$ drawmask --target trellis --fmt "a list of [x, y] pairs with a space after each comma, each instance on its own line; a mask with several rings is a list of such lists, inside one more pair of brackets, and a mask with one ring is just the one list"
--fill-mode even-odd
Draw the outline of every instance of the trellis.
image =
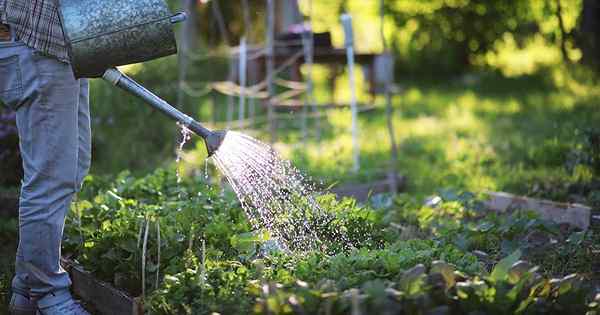
[[[297, 121], [297, 117], [282, 113], [276, 112], [275, 108], [286, 106], [290, 109], [301, 108], [300, 125], [303, 145], [311, 138], [319, 142], [321, 137], [321, 118], [326, 115], [322, 111], [329, 108], [337, 108], [334, 103], [330, 106], [321, 106], [317, 104], [314, 94], [313, 69], [314, 59], [314, 35], [311, 23], [312, 17], [312, 0], [307, 0], [307, 18], [304, 22], [306, 27], [299, 41], [282, 41], [274, 38], [275, 0], [265, 0], [266, 17], [265, 21], [266, 43], [251, 43], [249, 37], [251, 28], [249, 0], [240, 0], [243, 15], [244, 31], [237, 47], [228, 47], [226, 52], [220, 51], [212, 51], [204, 53], [197, 53], [187, 44], [182, 45], [180, 56], [180, 68], [187, 68], [190, 61], [194, 62], [210, 60], [216, 58], [228, 60], [230, 72], [226, 81], [206, 82], [199, 87], [187, 81], [187, 69], [180, 69], [178, 94], [193, 97], [200, 97], [212, 94], [213, 104], [213, 125], [224, 125], [216, 122], [217, 95], [223, 95], [227, 97], [225, 129], [235, 127], [241, 129], [252, 129], [267, 123], [270, 143], [274, 143], [277, 138], [277, 122], [283, 120]], [[360, 171], [360, 149], [358, 123], [358, 116], [361, 111], [371, 109], [358, 106], [354, 76], [354, 50], [351, 17], [345, 14], [347, 22], [343, 24], [346, 35], [345, 47], [348, 62], [349, 84], [352, 95], [350, 103], [351, 121], [353, 171]], [[392, 165], [391, 170], [395, 175], [395, 166], [397, 158], [397, 150], [393, 133], [391, 97], [391, 82], [384, 84], [384, 92], [386, 99], [387, 122], [392, 144]], [[218, 0], [213, 0], [209, 3], [219, 35], [223, 41], [229, 44], [231, 39], [228, 34]], [[300, 58], [304, 58], [305, 74], [302, 81], [283, 80], [280, 74], [296, 64]], [[265, 60], [266, 73], [262, 80], [257, 83], [254, 71], [249, 71], [249, 66], [259, 58]], [[291, 52], [286, 59], [275, 64], [275, 50], [284, 47], [290, 48]], [[381, 37], [385, 52], [389, 52], [383, 31], [384, 4], [381, 0]], [[257, 115], [256, 102], [262, 102], [266, 107], [266, 115]], [[238, 98], [237, 117], [234, 117], [235, 108], [234, 101]], [[183, 96], [178, 96], [178, 105], [182, 105]], [[313, 128], [308, 128], [308, 120], [314, 122]], [[277, 93], [277, 86], [284, 88], [283, 92]], [[184, 32], [191, 31], [184, 27]], [[185, 3], [194, 0], [184, 0]]]

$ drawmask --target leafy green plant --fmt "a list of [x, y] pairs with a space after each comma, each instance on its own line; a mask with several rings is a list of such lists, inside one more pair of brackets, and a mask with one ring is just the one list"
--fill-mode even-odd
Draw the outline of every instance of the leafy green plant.
[[[235, 196], [205, 183], [189, 180], [179, 183], [171, 170], [159, 170], [141, 179], [124, 172], [111, 183], [88, 177], [88, 190], [82, 193], [69, 216], [65, 244], [72, 258], [99, 277], [137, 295], [145, 292], [147, 311], [152, 314], [301, 314], [361, 314], [376, 313], [425, 314], [431, 313], [450, 314], [478, 313], [493, 314], [537, 314], [544, 311], [555, 312], [571, 305], [578, 311], [595, 311], [594, 298], [588, 282], [579, 276], [562, 277], [551, 280], [545, 277], [552, 262], [544, 263], [541, 269], [520, 260], [522, 256], [541, 262], [545, 259], [571, 258], [581, 254], [580, 247], [594, 234], [568, 231], [525, 212], [504, 216], [483, 214], [480, 199], [473, 194], [448, 190], [440, 192], [441, 197], [424, 206], [413, 198], [402, 196], [392, 202], [381, 202], [375, 205], [359, 205], [352, 199], [337, 200], [331, 194], [316, 198], [331, 220], [316, 226], [325, 238], [323, 247], [320, 251], [282, 252], [267, 231], [251, 229]], [[537, 255], [531, 237], [539, 233], [558, 242], [542, 250], [556, 257]], [[580, 263], [560, 272], [585, 267]]]

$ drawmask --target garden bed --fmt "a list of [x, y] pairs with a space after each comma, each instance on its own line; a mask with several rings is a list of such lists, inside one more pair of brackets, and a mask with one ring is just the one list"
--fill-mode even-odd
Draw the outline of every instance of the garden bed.
[[574, 203], [561, 203], [547, 200], [524, 197], [502, 192], [487, 192], [489, 198], [485, 203], [486, 207], [493, 211], [505, 212], [519, 210], [532, 210], [539, 214], [541, 218], [558, 223], [566, 223], [586, 231], [590, 225], [591, 215], [592, 211], [591, 207]]
[[[392, 193], [392, 185], [390, 175], [383, 179], [367, 182], [369, 183], [353, 184], [348, 184], [333, 188], [331, 191], [340, 197], [350, 197], [355, 199], [358, 201], [363, 202], [367, 201], [370, 196], [383, 193]], [[406, 184], [406, 177], [398, 174], [396, 175], [396, 180], [398, 192], [402, 190]]]
[[127, 292], [117, 289], [110, 284], [96, 279], [90, 272], [85, 271], [83, 267], [68, 259], [62, 259], [61, 264], [65, 270], [69, 273], [72, 283], [72, 291], [76, 296], [84, 301], [86, 305], [91, 305], [98, 315], [139, 315], [144, 314], [143, 299], [131, 297]]
[[[508, 314], [518, 311], [555, 313], [570, 309], [583, 312], [597, 308], [593, 303], [597, 293], [593, 278], [598, 236], [594, 230], [582, 232], [544, 220], [534, 213], [518, 211], [503, 215], [480, 211], [483, 200], [467, 193], [444, 191], [434, 208], [404, 195], [376, 204], [358, 205], [354, 199], [337, 200], [333, 195], [320, 196], [318, 200], [324, 210], [335, 215], [329, 231], [321, 231], [327, 245], [320, 250], [291, 253], [276, 250], [267, 233], [252, 230], [234, 196], [199, 182], [189, 182], [178, 185], [172, 173], [160, 170], [146, 178], [136, 179], [126, 174], [119, 176], [113, 184], [103, 185], [87, 184], [97, 190], [84, 192], [69, 218], [65, 245], [84, 269], [70, 267], [76, 292], [83, 288], [94, 293], [107, 289], [104, 296], [114, 299], [125, 313], [139, 311], [141, 291], [146, 288], [145, 311], [155, 314], [297, 314], [371, 314], [390, 311], [409, 314], [421, 312]], [[346, 247], [342, 239], [325, 237], [332, 231], [345, 231]], [[111, 305], [95, 295], [77, 292], [86, 299]]]

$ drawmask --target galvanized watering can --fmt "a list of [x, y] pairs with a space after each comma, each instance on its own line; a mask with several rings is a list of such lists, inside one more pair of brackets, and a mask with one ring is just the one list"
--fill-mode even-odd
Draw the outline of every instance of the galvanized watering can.
[[222, 143], [226, 132], [222, 131], [212, 132], [190, 117], [176, 109], [115, 68], [117, 66], [142, 62], [174, 54], [178, 52], [172, 24], [185, 20], [185, 14], [181, 13], [173, 15], [163, 0], [59, 0], [59, 9], [62, 26], [70, 55], [72, 68], [76, 78], [89, 77], [101, 77], [113, 84], [141, 98], [149, 104], [171, 118], [179, 122], [205, 139], [209, 155], [213, 154]]

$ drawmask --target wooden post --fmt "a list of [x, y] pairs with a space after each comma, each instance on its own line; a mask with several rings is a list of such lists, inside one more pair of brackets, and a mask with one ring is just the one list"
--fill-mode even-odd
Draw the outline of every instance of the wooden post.
[[268, 117], [270, 132], [270, 143], [273, 144], [276, 140], [276, 125], [273, 99], [275, 94], [274, 83], [274, 29], [275, 25], [274, 6], [274, 0], [267, 0], [267, 25], [266, 29], [267, 31], [266, 64], [268, 95], [267, 106], [268, 104]]
[[[244, 36], [246, 40], [246, 44], [251, 46], [252, 40], [252, 26], [251, 22], [250, 9], [249, 5], [248, 0], [242, 0], [242, 6], [244, 22]], [[256, 109], [255, 98], [251, 96], [248, 100], [249, 104], [248, 116], [250, 121], [249, 125], [251, 129], [253, 125], [254, 127], [254, 122]], [[255, 84], [256, 74], [255, 75], [256, 70], [254, 66], [256, 64], [255, 61], [249, 61], [251, 62], [246, 64], [247, 71], [249, 75], [250, 84]]]
[[[308, 87], [304, 92], [304, 103], [302, 109], [302, 121], [301, 121], [302, 139], [303, 142], [305, 145], [308, 138], [308, 109], [310, 101], [309, 90], [308, 92]], [[305, 64], [309, 65], [309, 61], [312, 57], [310, 45], [309, 40], [310, 40], [309, 35], [307, 30], [304, 30], [302, 34], [302, 40], [304, 55]], [[306, 84], [308, 85], [308, 79], [305, 79]]]
[[245, 97], [247, 66], [247, 52], [246, 37], [242, 37], [240, 44], [239, 51], [238, 66], [239, 64], [239, 77], [240, 91], [239, 104], [238, 121], [240, 131], [243, 127], [243, 123], [245, 116]]
[[[227, 102], [226, 123], [226, 128], [228, 131], [231, 127], [232, 122], [234, 113], [234, 100], [233, 96], [229, 93], [227, 95]], [[228, 81], [233, 82], [234, 82], [235, 78], [235, 68], [234, 57], [230, 55], [229, 60], [229, 70]]]
[[351, 122], [352, 126], [351, 126], [353, 149], [353, 170], [356, 174], [360, 169], [360, 155], [358, 127], [358, 113], [355, 82], [354, 71], [354, 57], [352, 19], [349, 14], [342, 14], [341, 20], [344, 28], [346, 52], [347, 52], [348, 68], [349, 82], [351, 93], [351, 103], [350, 103], [352, 115]]
[[[398, 151], [395, 135], [393, 122], [394, 108], [393, 110], [391, 87], [392, 82], [391, 81], [393, 76], [386, 76], [386, 81], [384, 86], [384, 90], [386, 102], [386, 108], [387, 124], [390, 140], [391, 155], [390, 168], [388, 178], [389, 176], [390, 190], [394, 196], [398, 191], [398, 179], [397, 175]], [[394, 71], [392, 62], [390, 62], [393, 57], [389, 51], [385, 36], [384, 27], [385, 9], [384, 0], [380, 0], [380, 13], [381, 17], [380, 26], [380, 34], [383, 46], [384, 54], [389, 54], [389, 57], [384, 57], [387, 65], [385, 68], [392, 72]]]
[[[315, 136], [317, 143], [320, 139], [320, 118], [318, 115], [318, 110], [314, 96], [313, 75], [314, 53], [314, 39], [312, 27], [312, 0], [309, 0], [308, 5], [308, 17], [309, 21], [305, 24], [307, 28], [302, 35], [302, 39], [304, 50], [305, 63], [307, 68], [306, 79], [305, 106], [303, 110], [304, 118], [303, 116], [304, 123], [303, 128], [305, 128], [307, 112], [308, 111], [307, 106], [311, 106], [315, 125]], [[307, 138], [306, 132], [303, 132], [303, 137]]]
[[230, 42], [226, 24], [225, 23], [224, 18], [220, 9], [220, 6], [218, 0], [212, 0], [211, 3], [212, 3], [211, 7], [212, 9], [213, 15], [216, 19], [217, 24], [223, 40], [224, 40], [225, 44], [229, 46]]

